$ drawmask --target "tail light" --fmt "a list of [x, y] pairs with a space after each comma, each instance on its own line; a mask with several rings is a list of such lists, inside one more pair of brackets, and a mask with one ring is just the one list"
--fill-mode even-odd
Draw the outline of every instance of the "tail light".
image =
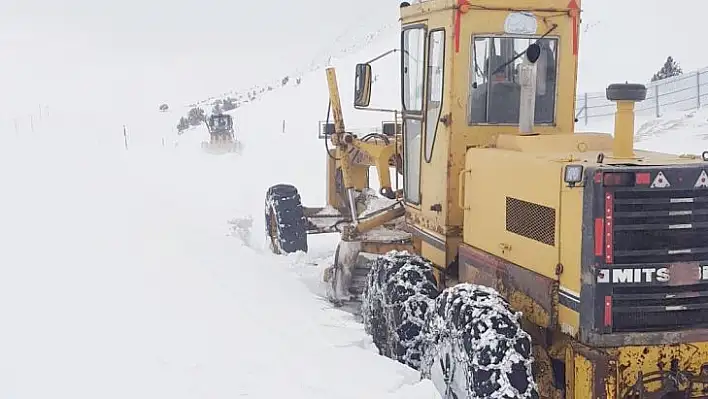
[[604, 172], [602, 181], [604, 187], [631, 187], [637, 185], [649, 185], [651, 182], [651, 177], [649, 172]]
[[596, 256], [602, 256], [604, 252], [604, 238], [603, 240], [604, 232], [604, 218], [595, 218], [594, 245], [594, 252]]
[[608, 327], [612, 326], [612, 297], [610, 296], [605, 296], [604, 301], [604, 327]]
[[611, 173], [603, 173], [603, 184], [605, 187], [610, 186], [634, 186], [636, 182], [636, 178], [635, 173], [629, 172], [615, 172]]

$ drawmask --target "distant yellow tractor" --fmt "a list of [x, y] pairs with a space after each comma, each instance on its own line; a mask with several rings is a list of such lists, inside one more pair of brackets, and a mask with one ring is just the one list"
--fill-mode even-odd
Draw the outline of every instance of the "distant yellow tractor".
[[[580, 0], [433, 0], [401, 5], [401, 62], [402, 134], [387, 142], [368, 143], [347, 132], [343, 120], [334, 69], [327, 70], [334, 127], [328, 159], [329, 193], [326, 208], [303, 208], [294, 186], [281, 185], [269, 190], [266, 214], [269, 235], [284, 253], [306, 249], [306, 232], [322, 232], [321, 225], [342, 233], [335, 260], [325, 277], [331, 286], [330, 299], [338, 305], [360, 307], [363, 323], [382, 354], [414, 367], [435, 383], [444, 398], [620, 398], [625, 399], [708, 398], [708, 154], [676, 156], [633, 149], [634, 103], [646, 99], [646, 87], [638, 84], [610, 84], [606, 97], [617, 104], [614, 133], [575, 133], [574, 103], [576, 88]], [[382, 188], [390, 187], [388, 164], [402, 154], [403, 196], [374, 196], [363, 177], [371, 164], [377, 167]], [[366, 109], [371, 95], [371, 63], [356, 66], [355, 106]], [[337, 171], [341, 171], [341, 189], [334, 182]]]

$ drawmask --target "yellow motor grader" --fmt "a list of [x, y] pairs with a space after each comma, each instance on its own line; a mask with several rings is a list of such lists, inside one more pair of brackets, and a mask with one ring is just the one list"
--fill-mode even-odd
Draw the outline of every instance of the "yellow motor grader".
[[[369, 142], [346, 131], [334, 69], [327, 70], [334, 127], [327, 156], [328, 186], [327, 207], [303, 208], [296, 187], [284, 184], [273, 186], [266, 195], [266, 228], [276, 253], [307, 251], [307, 233], [338, 232], [342, 235], [333, 264], [326, 274], [332, 303], [359, 306], [364, 324], [382, 354], [420, 370], [422, 377], [431, 379], [445, 398], [618, 398], [625, 399], [708, 398], [708, 152], [698, 155], [672, 155], [634, 149], [634, 103], [646, 99], [646, 87], [638, 84], [611, 84], [605, 93], [617, 105], [614, 133], [576, 133], [574, 123], [580, 17], [580, 0], [433, 0], [401, 4], [401, 133]], [[370, 103], [372, 63], [356, 65], [355, 106], [365, 110]], [[402, 157], [403, 192], [391, 190], [389, 169]], [[378, 196], [368, 188], [368, 168], [375, 165], [382, 188]]]
[[204, 121], [210, 136], [209, 141], [205, 141], [201, 143], [202, 149], [209, 153], [215, 154], [234, 153], [240, 153], [242, 149], [241, 142], [234, 137], [233, 119], [230, 114], [217, 113], [212, 115]]

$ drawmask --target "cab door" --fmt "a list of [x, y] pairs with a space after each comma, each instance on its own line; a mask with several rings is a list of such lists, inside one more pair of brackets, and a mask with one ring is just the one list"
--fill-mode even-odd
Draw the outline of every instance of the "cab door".
[[425, 125], [424, 124], [425, 50], [427, 28], [425, 24], [417, 23], [403, 27], [401, 35], [401, 69], [403, 140], [404, 147], [403, 152], [403, 170], [404, 200], [407, 205], [419, 209], [421, 204], [421, 153]]
[[439, 14], [435, 24], [411, 24], [403, 28], [402, 39], [401, 71], [404, 138], [404, 199], [409, 210], [413, 231], [422, 240], [421, 249], [422, 255], [439, 265], [445, 267], [450, 263], [447, 244], [448, 186], [448, 161], [449, 137], [448, 126], [440, 120], [445, 113], [443, 107], [449, 107], [443, 87], [446, 77], [445, 62], [448, 31], [444, 28], [447, 21], [441, 19], [447, 15]]
[[[438, 158], [445, 164], [448, 155], [444, 144], [436, 157], [434, 151], [438, 133], [445, 130], [446, 126], [440, 122], [443, 109], [443, 85], [445, 74], [445, 60], [446, 30], [442, 28], [429, 28], [424, 24], [412, 24], [404, 27], [402, 32], [401, 77], [404, 138], [404, 199], [407, 204], [427, 214], [433, 206], [433, 214], [427, 217], [434, 219], [442, 211], [435, 204], [445, 203], [445, 177], [440, 175], [445, 172], [446, 166], [437, 165], [434, 158]], [[420, 186], [423, 181], [427, 198], [423, 198]], [[437, 223], [444, 224], [444, 218]]]

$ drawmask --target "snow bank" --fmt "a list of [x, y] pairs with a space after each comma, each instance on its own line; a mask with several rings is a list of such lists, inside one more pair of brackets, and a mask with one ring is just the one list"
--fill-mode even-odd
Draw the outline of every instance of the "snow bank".
[[[246, 156], [211, 156], [200, 152], [197, 133], [176, 146], [160, 144], [161, 115], [145, 119], [141, 135], [133, 134], [130, 149], [125, 151], [121, 129], [109, 140], [87, 115], [86, 125], [72, 125], [69, 118], [32, 136], [2, 137], [0, 149], [3, 194], [0, 198], [0, 242], [4, 243], [0, 259], [0, 398], [235, 398], [389, 398], [436, 397], [432, 385], [421, 381], [417, 372], [378, 355], [359, 323], [311, 293], [319, 277], [315, 267], [302, 263], [294, 266], [292, 257], [275, 257], [262, 248], [262, 203], [265, 189], [283, 170], [286, 176], [302, 172], [318, 162], [274, 164], [264, 144], [274, 136], [267, 130], [245, 134]], [[320, 152], [292, 141], [272, 144], [274, 154], [284, 153], [283, 147], [304, 158]], [[231, 233], [227, 221], [236, 217], [254, 219], [253, 230], [240, 237]], [[318, 261], [334, 248], [327, 238], [306, 257]]]
[[[703, 107], [699, 109], [687, 111], [674, 111], [668, 112], [658, 118], [644, 115], [638, 115], [635, 120], [635, 148], [640, 149], [678, 154], [699, 154], [708, 148], [708, 107]], [[587, 127], [578, 124], [577, 131], [595, 131], [613, 134], [614, 128], [614, 120], [612, 116], [605, 118], [599, 118]]]

